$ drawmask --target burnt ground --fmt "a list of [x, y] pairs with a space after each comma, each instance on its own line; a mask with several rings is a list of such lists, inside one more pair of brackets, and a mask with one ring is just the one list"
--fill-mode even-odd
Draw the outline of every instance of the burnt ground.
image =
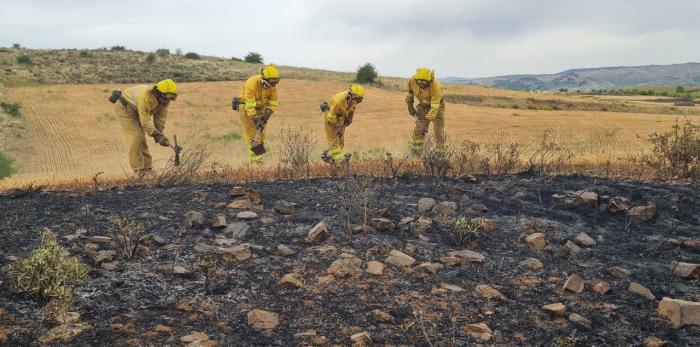
[[[348, 234], [343, 225], [336, 182], [328, 178], [303, 181], [239, 184], [262, 193], [262, 208], [252, 208], [260, 217], [248, 222], [250, 228], [238, 243], [249, 245], [253, 256], [244, 261], [222, 261], [207, 293], [203, 273], [197, 270], [196, 244], [213, 245], [218, 234], [228, 238], [223, 229], [183, 227], [185, 212], [200, 211], [209, 219], [223, 213], [231, 224], [240, 210], [215, 208], [216, 203], [230, 203], [233, 185], [205, 185], [168, 188], [124, 188], [95, 193], [36, 192], [31, 195], [0, 198], [0, 267], [30, 252], [39, 242], [39, 231], [47, 226], [57, 234], [65, 248], [92, 268], [88, 282], [75, 286], [76, 301], [74, 308], [93, 328], [72, 339], [71, 345], [182, 345], [180, 338], [194, 331], [202, 332], [220, 345], [261, 345], [350, 344], [350, 335], [366, 330], [376, 345], [469, 345], [477, 343], [504, 345], [579, 345], [584, 346], [641, 345], [646, 338], [655, 336], [675, 346], [700, 345], [700, 326], [673, 329], [654, 313], [661, 297], [700, 301], [699, 282], [677, 277], [670, 269], [673, 260], [700, 263], [700, 248], [685, 240], [700, 238], [700, 191], [692, 187], [607, 181], [585, 177], [557, 177], [542, 187], [542, 206], [538, 198], [536, 181], [526, 176], [494, 180], [480, 179], [474, 184], [452, 179], [437, 181], [416, 177], [380, 180], [373, 207], [397, 224], [404, 217], [419, 217], [415, 204], [422, 197], [458, 202], [457, 216], [491, 218], [497, 230], [481, 232], [478, 240], [465, 247], [485, 255], [485, 262], [445, 267], [437, 273], [428, 275], [387, 264], [381, 277], [359, 271], [344, 279], [327, 276], [327, 268], [342, 253], [354, 253], [365, 262], [376, 260], [383, 262], [391, 249], [406, 251], [406, 244], [415, 245], [415, 263], [436, 262], [451, 251], [462, 249], [450, 241], [449, 229], [434, 220], [422, 241], [405, 227], [397, 227], [396, 231]], [[112, 236], [107, 230], [108, 216], [125, 216], [145, 223], [147, 232], [162, 237], [168, 245], [148, 244], [149, 254], [130, 262], [118, 256], [119, 268], [110, 272], [95, 263], [85, 248], [90, 239], [70, 237], [84, 228], [87, 236]], [[0, 330], [7, 334], [6, 345], [29, 345], [57, 323], [41, 316], [42, 305], [12, 287], [4, 274], [0, 274]], [[655, 220], [626, 227], [626, 213], [612, 214], [605, 209], [606, 198], [614, 196], [629, 197], [633, 206], [655, 203], [659, 211]], [[255, 308], [279, 314], [280, 324], [267, 336], [246, 325], [246, 313]], [[589, 207], [566, 204], [552, 195], [579, 190], [598, 192], [599, 202]], [[527, 224], [547, 231], [547, 249], [534, 252], [519, 240]], [[563, 245], [583, 231], [597, 241], [596, 245], [573, 256]], [[307, 231], [320, 221], [326, 221], [331, 237], [314, 245], [304, 242]], [[464, 325], [484, 322], [493, 330], [493, 338], [483, 342], [461, 330]], [[501, 290], [506, 300], [486, 300], [474, 293], [474, 287], [484, 283]], [[581, 294], [563, 292], [562, 286], [570, 274], [577, 274], [587, 282]], [[274, 288], [283, 275], [294, 272], [306, 287], [298, 289]], [[270, 210], [278, 199], [298, 204], [295, 213], [285, 217]], [[657, 300], [648, 300], [626, 290], [630, 282], [637, 282], [650, 289]], [[558, 302], [567, 305], [567, 315], [558, 318], [542, 311], [542, 305]], [[540, 273], [527, 270], [518, 264], [529, 256], [539, 259], [545, 267]], [[374, 323], [370, 313], [377, 308], [393, 316], [395, 324]], [[173, 276], [164, 270], [176, 263], [194, 271], [191, 276]], [[616, 265], [632, 271], [628, 278], [615, 278], [606, 270]], [[598, 281], [608, 282], [612, 289], [602, 296], [590, 290]], [[577, 313], [591, 321], [590, 327], [568, 320], [569, 313]], [[297, 251], [293, 256], [281, 256], [276, 249], [282, 243]], [[462, 287], [462, 292], [439, 289], [442, 282]], [[198, 190], [209, 193], [203, 202], [192, 201]], [[152, 332], [158, 323], [172, 328], [173, 332]], [[100, 250], [117, 249], [115, 243], [98, 245]], [[475, 204], [485, 204], [488, 212], [474, 212]]]

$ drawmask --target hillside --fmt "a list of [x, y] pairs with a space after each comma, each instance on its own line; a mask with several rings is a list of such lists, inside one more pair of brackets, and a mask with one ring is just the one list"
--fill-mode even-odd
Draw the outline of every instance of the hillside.
[[682, 85], [695, 85], [700, 84], [700, 63], [687, 63], [683, 64], [635, 66], [631, 67], [614, 67], [573, 69], [554, 74], [544, 74], [512, 75], [470, 79], [466, 78], [449, 77], [442, 80], [451, 83], [472, 84], [493, 87], [524, 90], [557, 90], [562, 88], [588, 90], [663, 85], [677, 86]]
[[[105, 83], [132, 83], [151, 82], [166, 78], [172, 78], [179, 82], [216, 81], [242, 80], [258, 71], [261, 66], [219, 57], [200, 56], [200, 59], [189, 59], [176, 54], [155, 55], [155, 60], [149, 62], [148, 57], [149, 53], [129, 50], [120, 51], [98, 50], [58, 49], [53, 50], [0, 48], [0, 78], [6, 85], [27, 84], [82, 84]], [[313, 69], [283, 66], [281, 70], [283, 78], [315, 80], [351, 80], [355, 74]], [[29, 56], [29, 62], [21, 63], [17, 61], [20, 56]]]

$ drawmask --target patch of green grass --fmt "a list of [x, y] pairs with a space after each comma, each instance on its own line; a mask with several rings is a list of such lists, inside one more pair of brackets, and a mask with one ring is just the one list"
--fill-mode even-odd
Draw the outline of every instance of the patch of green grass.
[[10, 115], [14, 117], [19, 117], [22, 115], [21, 114], [20, 110], [22, 106], [18, 103], [6, 102], [0, 102], [0, 108], [1, 108]]
[[0, 152], [0, 179], [11, 176], [12, 174], [16, 173], [16, 171], [13, 165], [15, 161], [13, 158], [7, 155], [2, 152]]
[[241, 139], [241, 134], [236, 132], [231, 132], [218, 136], [214, 137], [210, 137], [214, 140], [226, 142]]

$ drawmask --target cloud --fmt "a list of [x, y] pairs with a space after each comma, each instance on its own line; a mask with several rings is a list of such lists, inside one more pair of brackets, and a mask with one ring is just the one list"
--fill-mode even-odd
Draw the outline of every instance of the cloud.
[[628, 0], [592, 0], [581, 2], [546, 0], [431, 0], [374, 1], [270, 0], [263, 2], [234, 2], [219, 0], [179, 1], [141, 1], [129, 0], [102, 2], [75, 0], [54, 1], [44, 0], [3, 0], [3, 12], [7, 13], [0, 25], [0, 46], [18, 42], [28, 47], [45, 48], [95, 48], [121, 44], [133, 49], [152, 50], [164, 47], [220, 56], [241, 56], [250, 51], [261, 52], [267, 61], [281, 64], [349, 71], [366, 62], [374, 62], [381, 74], [407, 76], [418, 66], [434, 67], [440, 76], [476, 77], [520, 73], [551, 73], [570, 68], [582, 67], [676, 63], [690, 61], [700, 55], [700, 46], [693, 44], [700, 35], [696, 14], [700, 12], [700, 2], [675, 0], [661, 2], [644, 2]]

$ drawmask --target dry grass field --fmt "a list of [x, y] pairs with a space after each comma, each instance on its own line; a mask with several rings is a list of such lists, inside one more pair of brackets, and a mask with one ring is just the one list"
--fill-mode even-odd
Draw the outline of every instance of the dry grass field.
[[[7, 152], [17, 159], [18, 174], [4, 181], [4, 185], [90, 177], [98, 172], [105, 172], [105, 177], [129, 174], [124, 138], [110, 103], [106, 100], [112, 89], [123, 88], [129, 85], [95, 84], [91, 85], [63, 85], [17, 86], [6, 88], [7, 97], [22, 104], [27, 131]], [[524, 155], [536, 146], [545, 130], [551, 130], [564, 146], [576, 153], [575, 161], [601, 163], [627, 156], [646, 148], [644, 139], [651, 131], [666, 131], [680, 117], [670, 114], [512, 109], [447, 103], [447, 133], [451, 143], [456, 144], [468, 140], [482, 144], [482, 149], [498, 143], [518, 143], [524, 146]], [[196, 144], [207, 143], [215, 162], [223, 166], [238, 166], [246, 163], [246, 153], [240, 134], [239, 116], [230, 109], [230, 98], [237, 94], [242, 81], [180, 83], [181, 95], [171, 108], [166, 130], [167, 135], [177, 134], [182, 146], [189, 149]], [[405, 152], [414, 123], [406, 112], [402, 91], [369, 87], [364, 103], [360, 105], [355, 121], [347, 132], [346, 149], [356, 157], [381, 156], [388, 150], [398, 156]], [[285, 129], [302, 127], [311, 131], [317, 141], [314, 157], [318, 158], [325, 145], [322, 117], [317, 104], [348, 86], [344, 81], [316, 81], [284, 79], [280, 86], [280, 109], [273, 117], [267, 130], [270, 153], [267, 159], [268, 165], [277, 165], [279, 138]], [[551, 99], [552, 95], [499, 90], [478, 87], [448, 85], [445, 94], [460, 95], [504, 96], [513, 98], [544, 97]], [[157, 167], [173, 155], [171, 150], [149, 143]], [[560, 100], [582, 99], [568, 96]]]

